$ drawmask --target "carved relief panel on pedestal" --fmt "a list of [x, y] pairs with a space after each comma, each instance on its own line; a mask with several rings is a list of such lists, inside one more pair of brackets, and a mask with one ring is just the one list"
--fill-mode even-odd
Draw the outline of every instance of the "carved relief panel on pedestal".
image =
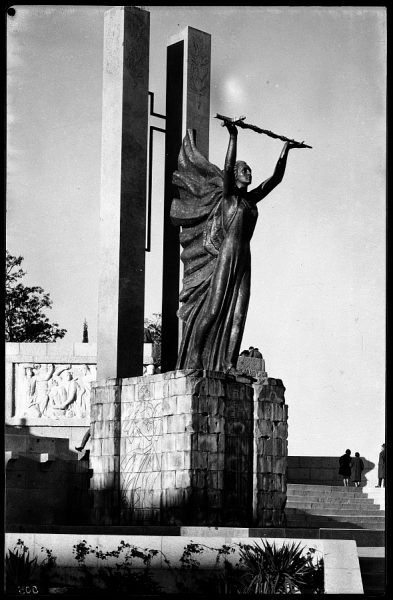
[[75, 418], [80, 419], [90, 418], [90, 403], [91, 383], [96, 380], [96, 364], [88, 364], [21, 363], [14, 363], [14, 392], [12, 412], [12, 417], [27, 418], [42, 418], [58, 420]]

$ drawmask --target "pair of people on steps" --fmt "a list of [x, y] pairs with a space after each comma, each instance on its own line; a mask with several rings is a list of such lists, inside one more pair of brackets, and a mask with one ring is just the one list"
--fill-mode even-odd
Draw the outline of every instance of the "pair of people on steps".
[[347, 449], [344, 455], [340, 456], [339, 463], [340, 467], [339, 469], [339, 473], [343, 478], [343, 485], [348, 488], [351, 475], [355, 485], [355, 487], [359, 487], [361, 483], [361, 474], [364, 469], [364, 464], [360, 456], [359, 452], [355, 452], [355, 457], [351, 458], [351, 450]]

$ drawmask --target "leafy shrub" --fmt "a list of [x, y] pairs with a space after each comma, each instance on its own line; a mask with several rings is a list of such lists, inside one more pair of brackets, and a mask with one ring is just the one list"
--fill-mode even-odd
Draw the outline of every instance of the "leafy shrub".
[[252, 594], [279, 594], [304, 593], [323, 593], [323, 559], [319, 557], [315, 565], [313, 561], [315, 550], [311, 549], [305, 554], [305, 547], [301, 548], [299, 543], [284, 544], [277, 548], [275, 544], [271, 545], [266, 541], [262, 540], [262, 547], [254, 541], [254, 545], [240, 544], [240, 561], [246, 570], [241, 577], [241, 593]]
[[13, 593], [17, 593], [19, 588], [29, 586], [34, 582], [33, 578], [37, 565], [37, 558], [35, 557], [31, 559], [29, 550], [21, 539], [18, 539], [13, 551], [9, 549], [5, 559], [6, 577], [6, 586], [7, 592]]
[[[116, 550], [108, 551], [104, 552], [87, 544], [86, 539], [81, 542], [73, 546], [73, 552], [80, 568], [84, 571], [85, 579], [84, 584], [86, 588], [92, 588], [98, 591], [96, 583], [96, 578], [86, 566], [85, 563], [86, 556], [90, 553], [95, 554], [96, 558], [105, 561], [111, 556], [120, 560], [112, 567], [100, 567], [98, 570], [98, 575], [104, 587], [103, 591], [110, 590], [114, 592], [127, 593], [132, 595], [151, 594], [156, 594], [162, 591], [161, 587], [155, 582], [151, 574], [150, 568], [152, 558], [158, 554], [158, 550], [142, 549], [122, 541]], [[143, 568], [136, 570], [133, 566], [133, 559], [142, 559], [143, 564]]]

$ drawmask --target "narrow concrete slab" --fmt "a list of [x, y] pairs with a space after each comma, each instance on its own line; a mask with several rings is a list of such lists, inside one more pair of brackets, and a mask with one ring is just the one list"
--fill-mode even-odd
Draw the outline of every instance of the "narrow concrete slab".
[[[6, 533], [5, 538], [5, 549], [13, 548], [18, 540], [23, 536], [23, 541], [33, 555], [39, 555], [42, 547], [51, 549], [56, 557], [58, 566], [61, 567], [65, 585], [70, 584], [78, 569], [72, 549], [74, 545], [84, 540], [87, 545], [104, 550], [115, 549], [122, 540], [126, 543], [142, 548], [156, 549], [160, 551], [152, 563], [152, 569], [168, 571], [168, 566], [163, 559], [163, 555], [170, 560], [172, 568], [177, 568], [181, 566], [180, 558], [185, 547], [190, 543], [199, 543], [204, 545], [204, 552], [198, 555], [200, 569], [215, 569], [220, 568], [216, 560], [217, 554], [214, 549], [220, 548], [225, 544], [229, 543], [235, 546], [240, 543], [249, 544], [255, 542], [260, 543], [262, 538], [248, 537], [210, 537], [207, 545], [205, 536], [198, 537], [178, 536], [139, 536], [115, 535], [37, 534], [27, 532], [22, 535], [18, 533]], [[363, 594], [363, 588], [355, 540], [335, 540], [284, 538], [269, 537], [265, 540], [279, 547], [285, 543], [300, 543], [307, 549], [311, 547], [322, 554], [324, 559], [325, 581], [325, 594]], [[86, 556], [86, 565], [94, 568], [98, 566], [98, 560], [93, 553]], [[236, 548], [234, 553], [230, 555], [230, 560], [236, 561]], [[133, 568], [139, 569], [142, 565], [135, 561]]]

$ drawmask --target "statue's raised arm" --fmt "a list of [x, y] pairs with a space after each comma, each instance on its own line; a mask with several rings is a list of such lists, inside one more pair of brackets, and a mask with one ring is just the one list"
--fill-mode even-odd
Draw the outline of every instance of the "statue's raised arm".
[[178, 369], [190, 368], [235, 373], [249, 304], [251, 268], [250, 243], [258, 216], [256, 203], [265, 196], [281, 181], [284, 174], [288, 152], [291, 147], [303, 147], [294, 142], [286, 142], [272, 176], [253, 191], [247, 192], [252, 180], [251, 168], [243, 161], [236, 161], [237, 143], [237, 123], [232, 120], [224, 123], [229, 132], [229, 141], [223, 171], [208, 161], [196, 148], [193, 130], [188, 130], [179, 155], [178, 170], [174, 172], [173, 181], [179, 191], [179, 197], [172, 200], [171, 217], [174, 224], [181, 226], [180, 241], [183, 248], [181, 259], [184, 264], [183, 288], [179, 298], [182, 305], [177, 314], [184, 321], [182, 338], [177, 365]]

